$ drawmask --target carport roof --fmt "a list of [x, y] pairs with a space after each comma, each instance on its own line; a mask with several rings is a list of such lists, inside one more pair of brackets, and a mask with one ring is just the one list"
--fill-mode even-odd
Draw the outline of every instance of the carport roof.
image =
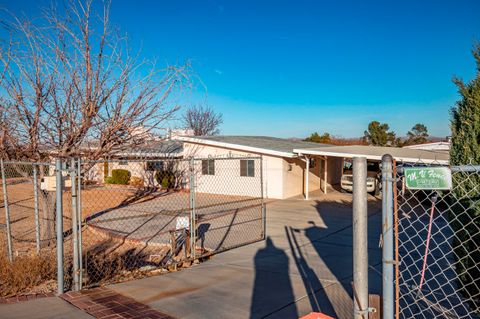
[[292, 151], [296, 148], [320, 148], [329, 146], [331, 145], [294, 140], [264, 136], [197, 136], [191, 137], [183, 136], [178, 138], [178, 140], [198, 144], [207, 145], [243, 151], [291, 158], [297, 155]]
[[426, 150], [391, 147], [365, 146], [363, 145], [350, 145], [348, 146], [333, 146], [317, 148], [298, 148], [294, 149], [295, 153], [306, 155], [313, 155], [337, 157], [349, 158], [358, 157], [364, 157], [371, 160], [380, 160], [384, 154], [389, 154], [398, 161], [405, 162], [414, 162], [449, 164], [449, 154], [442, 152], [438, 152]]

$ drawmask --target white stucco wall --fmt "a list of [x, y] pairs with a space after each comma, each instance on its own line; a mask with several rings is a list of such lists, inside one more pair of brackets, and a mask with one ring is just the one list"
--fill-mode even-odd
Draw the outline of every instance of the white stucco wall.
[[[286, 198], [301, 195], [305, 193], [304, 185], [306, 162], [298, 158], [290, 159], [286, 158], [284, 161], [284, 179], [283, 188], [284, 198]], [[316, 160], [313, 167], [310, 167], [309, 174], [309, 192], [319, 189], [321, 184], [320, 177], [320, 162]]]

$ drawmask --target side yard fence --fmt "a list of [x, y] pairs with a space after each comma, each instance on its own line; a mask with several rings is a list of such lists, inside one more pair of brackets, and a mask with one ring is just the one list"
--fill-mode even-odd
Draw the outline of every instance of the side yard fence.
[[[450, 167], [439, 171], [429, 169], [442, 166], [435, 163], [418, 163], [411, 165], [385, 161], [384, 157], [383, 165], [384, 193], [383, 243], [384, 247], [383, 262], [383, 318], [480, 318], [480, 166], [471, 165]], [[437, 174], [451, 174], [452, 185], [434, 184], [440, 179], [446, 176], [433, 176]], [[425, 173], [428, 181], [429, 176], [432, 185], [414, 185], [415, 179]]]
[[265, 207], [263, 199], [262, 161], [260, 157], [223, 158], [155, 159], [126, 159], [95, 161], [84, 161], [78, 158], [58, 159], [50, 163], [34, 163], [1, 161], [0, 207], [3, 211], [0, 219], [0, 296], [34, 292], [38, 289], [55, 289], [58, 293], [165, 272], [197, 263], [217, 253], [264, 239], [265, 235]]

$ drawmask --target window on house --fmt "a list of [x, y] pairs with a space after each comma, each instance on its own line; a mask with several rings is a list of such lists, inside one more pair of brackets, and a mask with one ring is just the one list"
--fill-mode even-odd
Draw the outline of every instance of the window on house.
[[164, 162], [160, 161], [156, 161], [152, 162], [147, 162], [146, 169], [148, 171], [163, 171], [164, 169]]
[[209, 159], [207, 160], [202, 160], [202, 174], [205, 175], [215, 175], [215, 163], [213, 159]]
[[255, 175], [255, 164], [254, 160], [240, 160], [240, 176], [254, 177]]
[[128, 161], [125, 159], [120, 159], [118, 163], [118, 165], [124, 166], [128, 165]]
[[310, 159], [310, 163], [309, 165], [311, 169], [316, 167], [317, 166], [317, 162], [316, 159]]

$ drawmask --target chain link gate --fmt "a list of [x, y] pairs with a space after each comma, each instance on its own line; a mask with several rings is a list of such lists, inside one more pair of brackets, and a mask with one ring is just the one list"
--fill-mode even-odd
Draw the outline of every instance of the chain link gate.
[[263, 200], [262, 161], [260, 157], [223, 158], [159, 159], [87, 161], [82, 162], [77, 172], [80, 177], [79, 207], [82, 223], [81, 232], [81, 281], [83, 288], [101, 283], [121, 281], [151, 273], [160, 273], [172, 268], [183, 267], [219, 252], [265, 239], [265, 212]]
[[[399, 318], [480, 318], [480, 166], [471, 165], [450, 167], [452, 178], [452, 188], [448, 190], [436, 190], [408, 189], [405, 180], [405, 169], [410, 167], [427, 168], [442, 166], [436, 163], [425, 163], [419, 162], [414, 164], [400, 163], [393, 165], [392, 193], [393, 203], [391, 211], [386, 213], [393, 217], [394, 245], [390, 248], [396, 256], [392, 262], [395, 268], [394, 290], [395, 294], [394, 300], [385, 300], [389, 293], [384, 292], [384, 305], [393, 302], [395, 310], [390, 313], [384, 313], [384, 318]], [[386, 267], [384, 262], [384, 277]]]

